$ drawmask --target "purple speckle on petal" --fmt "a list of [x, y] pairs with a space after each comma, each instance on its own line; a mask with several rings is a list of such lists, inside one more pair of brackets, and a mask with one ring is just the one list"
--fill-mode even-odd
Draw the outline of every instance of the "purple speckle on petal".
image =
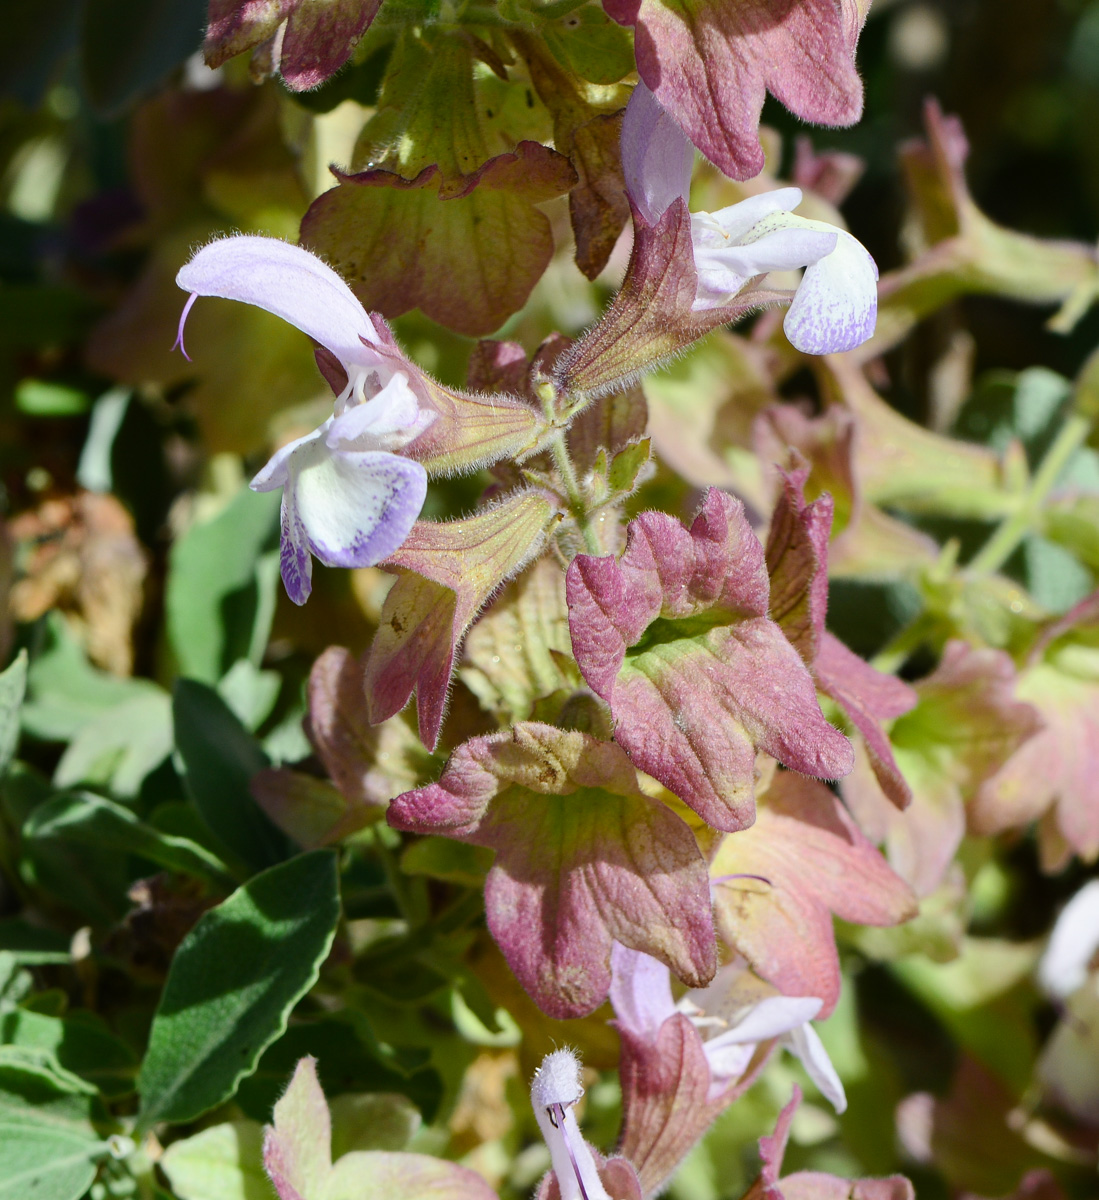
[[280, 553], [280, 570], [286, 591], [290, 599], [299, 606], [304, 604], [311, 593], [311, 580], [312, 564], [305, 532], [292, 505], [284, 492], [282, 507], [282, 527]]

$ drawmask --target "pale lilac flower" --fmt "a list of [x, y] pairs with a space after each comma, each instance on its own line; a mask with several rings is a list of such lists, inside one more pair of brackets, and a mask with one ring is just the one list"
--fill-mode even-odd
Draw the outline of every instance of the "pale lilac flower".
[[531, 1086], [531, 1102], [541, 1131], [550, 1151], [553, 1171], [556, 1176], [562, 1200], [611, 1200], [599, 1176], [591, 1150], [579, 1130], [573, 1107], [583, 1094], [579, 1060], [572, 1050], [565, 1048], [553, 1052], [546, 1056], [534, 1076]]
[[819, 998], [766, 995], [746, 1003], [742, 985], [750, 977], [745, 962], [738, 958], [720, 970], [707, 988], [688, 991], [677, 1004], [672, 998], [669, 969], [656, 959], [615, 943], [612, 952], [613, 979], [609, 996], [620, 1024], [635, 1036], [655, 1045], [663, 1022], [680, 1013], [697, 1029], [710, 1073], [709, 1100], [714, 1101], [745, 1072], [759, 1043], [774, 1038], [800, 1060], [813, 1082], [839, 1113], [846, 1109], [845, 1090], [811, 1021], [823, 1004]]
[[342, 278], [309, 251], [274, 238], [243, 235], [215, 241], [199, 250], [177, 275], [178, 286], [191, 293], [181, 317], [177, 345], [183, 346], [183, 326], [197, 296], [215, 296], [251, 303], [285, 319], [323, 347], [325, 374], [342, 382], [332, 417], [311, 433], [281, 448], [250, 483], [257, 492], [283, 488], [281, 516], [281, 572], [288, 594], [295, 603], [303, 604], [311, 591], [312, 555], [330, 566], [355, 567], [374, 565], [402, 545], [425, 502], [427, 475], [422, 465], [396, 453], [417, 437], [435, 416], [421, 407], [399, 357], [383, 343], [373, 322]]
[[[691, 236], [698, 281], [693, 307], [694, 312], [726, 305], [751, 278], [770, 272], [806, 268], [783, 323], [790, 343], [805, 353], [820, 354], [852, 349], [872, 336], [876, 323], [878, 271], [872, 257], [854, 237], [835, 226], [793, 215], [803, 196], [799, 188], [784, 188], [752, 197], [714, 213], [691, 213]], [[642, 219], [652, 227], [678, 198], [687, 202], [694, 149], [684, 133], [643, 82], [636, 86], [626, 110], [621, 137], [622, 163], [628, 191]]]

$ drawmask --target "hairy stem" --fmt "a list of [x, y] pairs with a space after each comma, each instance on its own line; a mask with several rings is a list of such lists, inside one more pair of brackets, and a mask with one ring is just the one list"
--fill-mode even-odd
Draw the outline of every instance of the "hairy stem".
[[968, 565], [968, 570], [975, 573], [991, 573], [1000, 569], [1023, 539], [1032, 529], [1042, 506], [1070, 458], [1083, 443], [1088, 435], [1091, 423], [1087, 417], [1074, 413], [1068, 417], [1035, 474], [1019, 509], [1005, 520]]
[[601, 554], [602, 550], [591, 524], [586, 502], [580, 488], [574, 465], [568, 451], [564, 430], [558, 430], [553, 436], [549, 446], [565, 492], [565, 496], [570, 510], [582, 534], [588, 553], [597, 556]]

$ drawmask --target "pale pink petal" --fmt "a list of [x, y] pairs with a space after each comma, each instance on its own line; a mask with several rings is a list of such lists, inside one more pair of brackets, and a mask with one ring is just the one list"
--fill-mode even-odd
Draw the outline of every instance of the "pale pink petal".
[[688, 197], [694, 158], [694, 148], [678, 124], [661, 106], [644, 82], [639, 82], [634, 89], [624, 115], [620, 140], [622, 168], [628, 194], [639, 212], [653, 226], [676, 199]]
[[656, 1041], [662, 1023], [677, 1011], [672, 997], [669, 968], [653, 957], [615, 942], [612, 947], [611, 961], [612, 977], [610, 999], [619, 1023], [636, 1036]]

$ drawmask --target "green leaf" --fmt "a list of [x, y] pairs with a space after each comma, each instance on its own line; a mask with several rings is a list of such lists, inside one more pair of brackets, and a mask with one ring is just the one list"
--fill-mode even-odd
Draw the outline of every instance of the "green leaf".
[[428, 1123], [435, 1118], [442, 1098], [442, 1082], [437, 1070], [427, 1065], [428, 1055], [420, 1049], [398, 1048], [379, 1043], [362, 1015], [354, 1010], [340, 1015], [295, 1023], [265, 1052], [256, 1071], [240, 1085], [237, 1101], [246, 1114], [260, 1120], [269, 1120], [272, 1107], [285, 1088], [298, 1060], [305, 1055], [315, 1056], [324, 1090], [331, 1096], [355, 1091], [405, 1095], [417, 1106]]
[[14, 955], [4, 950], [0, 955], [0, 1012], [14, 1008], [24, 1001], [33, 989], [33, 978], [29, 972], [22, 968]]
[[21, 918], [13, 917], [0, 919], [0, 953], [9, 952], [18, 963], [25, 965], [61, 964], [71, 962], [70, 938], [63, 933], [33, 925]]
[[244, 1120], [215, 1125], [169, 1146], [159, 1162], [179, 1200], [271, 1200], [271, 1189], [262, 1165], [263, 1131], [259, 1122]]
[[490, 73], [477, 66], [468, 39], [435, 30], [408, 29], [395, 46], [375, 112], [356, 145], [354, 161], [366, 169], [338, 176], [341, 184], [318, 197], [302, 221], [302, 243], [324, 255], [344, 276], [365, 306], [392, 318], [416, 308], [455, 331], [475, 336], [490, 333], [522, 306], [553, 255], [553, 235], [547, 216], [535, 206], [575, 187], [578, 178], [567, 158], [530, 137], [530, 116], [541, 116], [547, 138], [550, 130], [528, 87], [490, 83]]
[[94, 1125], [106, 1125], [107, 1117], [92, 1087], [62, 1068], [49, 1052], [24, 1047], [0, 1046], [0, 1200], [79, 1200], [96, 1174], [95, 1160], [107, 1150]]
[[366, 1093], [335, 1096], [329, 1102], [332, 1125], [332, 1158], [337, 1161], [343, 1154], [355, 1151], [396, 1151], [403, 1150], [421, 1125], [420, 1113], [403, 1095], [388, 1093]]
[[146, 777], [168, 757], [173, 745], [170, 699], [166, 693], [157, 688], [155, 693], [134, 696], [107, 710], [83, 726], [73, 739], [58, 763], [53, 779], [55, 787], [68, 788], [80, 784], [102, 787], [121, 797], [132, 797], [137, 795]]
[[263, 872], [201, 918], [177, 951], [153, 1025], [147, 1054], [137, 1083], [142, 1100], [140, 1127], [146, 1130], [157, 1121], [188, 1122], [233, 1095], [242, 1079], [254, 1070], [264, 1051], [283, 1032], [291, 1009], [314, 983], [332, 942], [340, 910], [336, 859], [332, 851], [314, 851]]
[[222, 886], [232, 883], [224, 864], [208, 851], [190, 839], [162, 833], [137, 818], [131, 811], [100, 797], [85, 793], [60, 794], [37, 808], [24, 827], [24, 837], [39, 841], [57, 840], [137, 854], [167, 869], [198, 877]]
[[645, 438], [623, 448], [611, 459], [606, 478], [608, 491], [612, 497], [621, 498], [633, 492], [639, 484], [639, 475], [650, 459], [650, 439]]
[[20, 728], [20, 713], [26, 689], [28, 662], [26, 651], [22, 649], [14, 660], [0, 675], [0, 773], [5, 772], [13, 757], [18, 744]]
[[104, 712], [134, 698], [148, 699], [163, 696], [163, 690], [151, 681], [113, 676], [90, 665], [78, 644], [69, 633], [64, 619], [58, 612], [51, 612], [45, 620], [42, 645], [30, 664], [27, 679], [28, 696], [21, 711], [24, 730], [34, 736], [46, 740], [69, 741], [89, 722]]
[[18, 410], [30, 416], [39, 417], [69, 417], [83, 414], [90, 406], [90, 399], [86, 391], [66, 385], [32, 378], [20, 380], [14, 391], [14, 401]]
[[612, 84], [622, 79], [635, 69], [633, 42], [630, 32], [610, 19], [599, 6], [585, 5], [545, 23], [540, 30], [551, 52], [560, 64], [585, 80], [599, 84]]
[[82, 916], [86, 922], [99, 927], [110, 926], [122, 918], [131, 906], [127, 893], [132, 879], [125, 853], [114, 847], [51, 837], [38, 839], [34, 835], [36, 813], [51, 802], [47, 800], [33, 808], [22, 829], [24, 855], [20, 868], [25, 881], [49, 894], [51, 902], [61, 902]]
[[261, 670], [246, 658], [239, 658], [217, 683], [217, 691], [249, 731], [256, 731], [270, 715], [277, 701], [282, 682], [282, 678], [277, 671]]
[[52, 1052], [61, 1066], [91, 1083], [105, 1096], [113, 1098], [133, 1092], [138, 1061], [130, 1047], [109, 1031], [99, 1019], [89, 1014], [59, 1018], [18, 1008], [0, 1017], [0, 1043]]
[[268, 552], [277, 550], [279, 493], [256, 493], [244, 486], [216, 518], [193, 526], [174, 544], [170, 556], [165, 599], [168, 638], [181, 675], [214, 685], [237, 659], [244, 658], [258, 666], [265, 647], [274, 611], [277, 575], [267, 567]]
[[1052, 613], [1063, 614], [1092, 592], [1095, 586], [1092, 574], [1067, 548], [1038, 534], [1030, 534], [1022, 543], [1021, 554], [1027, 587], [1034, 600]]
[[284, 860], [290, 852], [290, 843], [259, 808], [252, 796], [248, 785], [255, 774], [270, 765], [266, 755], [215, 690], [199, 682], [185, 679], [178, 681], [174, 690], [173, 705], [176, 745], [183, 762], [185, 788], [212, 832], [236, 860], [258, 870]]
[[79, 1200], [94, 1180], [97, 1171], [95, 1159], [102, 1154], [104, 1147], [99, 1140], [69, 1135], [55, 1130], [33, 1128], [10, 1131], [0, 1119], [0, 1200], [25, 1200], [32, 1195], [37, 1200]]
[[485, 877], [493, 862], [494, 852], [484, 847], [467, 845], [449, 838], [429, 836], [410, 844], [402, 855], [400, 864], [403, 872], [410, 875], [423, 875], [468, 887], [478, 888], [483, 887]]

